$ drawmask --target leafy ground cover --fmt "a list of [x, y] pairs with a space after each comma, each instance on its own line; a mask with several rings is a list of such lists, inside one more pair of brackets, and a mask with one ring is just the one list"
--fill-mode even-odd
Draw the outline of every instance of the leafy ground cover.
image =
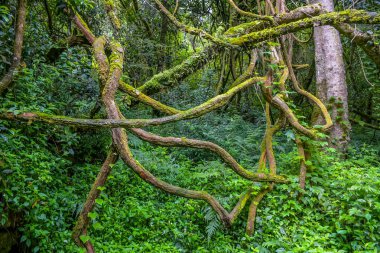
[[[205, 203], [168, 195], [146, 184], [129, 169], [120, 162], [113, 166], [111, 176], [96, 203], [96, 209], [90, 214], [91, 222], [88, 237], [82, 237], [83, 242], [91, 238], [99, 252], [377, 252], [380, 248], [380, 166], [378, 138], [373, 132], [365, 132], [360, 127], [353, 130], [361, 134], [353, 141], [347, 159], [338, 159], [331, 148], [310, 161], [311, 170], [308, 174], [306, 191], [301, 191], [297, 182], [299, 158], [289, 131], [281, 132], [276, 136], [279, 172], [290, 175], [290, 184], [276, 185], [260, 204], [256, 221], [256, 233], [251, 237], [245, 235], [247, 209], [243, 211], [233, 229], [224, 229], [213, 211]], [[104, 132], [91, 130], [81, 131], [60, 127], [48, 127], [37, 124], [28, 126], [17, 123], [1, 122], [0, 137], [0, 186], [3, 193], [0, 203], [2, 225], [6, 224], [9, 218], [17, 217], [17, 233], [21, 238], [20, 252], [80, 252], [71, 239], [71, 230], [91, 185], [100, 167], [110, 141]], [[216, 157], [204, 151], [189, 149], [163, 148], [147, 144], [131, 135], [132, 151], [139, 161], [161, 178], [181, 186], [206, 190], [218, 197], [223, 205], [232, 207], [242, 193], [251, 183], [237, 177]], [[60, 63], [55, 67], [45, 68], [46, 73], [38, 73], [38, 65], [25, 70], [14, 91], [2, 100], [2, 104], [11, 105], [16, 112], [22, 104], [27, 104], [32, 109], [86, 115], [91, 109], [90, 93], [81, 91], [91, 88], [87, 86], [75, 86], [73, 79], [82, 78], [91, 83], [92, 72], [83, 68], [79, 71], [72, 59], [89, 63], [83, 52], [75, 50], [61, 56]], [[214, 112], [202, 118], [165, 126], [156, 131], [163, 135], [175, 135], [211, 140], [224, 147], [246, 167], [254, 170], [258, 159], [260, 141], [264, 131], [262, 127], [264, 119], [254, 115], [236, 116], [232, 107], [224, 113]], [[161, 96], [161, 100], [179, 101], [175, 106], [185, 108], [206, 99], [213, 91], [207, 88], [209, 78], [216, 78], [211, 71], [205, 71], [203, 75], [185, 81], [184, 85], [167, 94]], [[72, 93], [89, 95], [76, 97], [69, 109], [57, 89], [76, 89]], [[65, 75], [66, 87], [56, 87], [54, 77]], [[137, 110], [126, 107], [128, 117], [141, 116], [142, 106]], [[191, 95], [188, 101], [171, 98], [180, 96], [184, 93]], [[49, 92], [41, 93], [41, 85], [45, 85]], [[143, 113], [152, 114], [147, 108]]]

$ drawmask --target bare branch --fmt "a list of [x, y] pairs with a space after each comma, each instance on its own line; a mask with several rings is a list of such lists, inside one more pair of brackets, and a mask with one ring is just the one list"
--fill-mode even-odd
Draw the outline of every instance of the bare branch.
[[179, 0], [176, 0], [176, 4], [174, 10], [173, 11], [173, 15], [172, 13], [173, 16], [176, 15], [177, 12], [179, 8]]
[[301, 140], [300, 138], [296, 137], [295, 141], [297, 146], [298, 153], [300, 158], [300, 170], [299, 181], [299, 185], [301, 189], [305, 189], [306, 179], [307, 168], [306, 161], [306, 157], [305, 153], [304, 144]]

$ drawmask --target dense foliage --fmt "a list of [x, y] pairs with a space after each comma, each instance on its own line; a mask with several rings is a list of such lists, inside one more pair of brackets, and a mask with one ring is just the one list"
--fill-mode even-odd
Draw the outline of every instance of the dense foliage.
[[[91, 220], [87, 235], [80, 237], [84, 243], [90, 238], [97, 252], [379, 252], [380, 246], [380, 137], [377, 129], [370, 129], [367, 125], [376, 125], [380, 112], [379, 70], [362, 51], [345, 39], [344, 43], [350, 96], [350, 111], [357, 112], [348, 153], [344, 158], [324, 140], [314, 141], [304, 138], [313, 148], [312, 158], [307, 161], [309, 169], [305, 189], [299, 187], [299, 170], [300, 156], [294, 144], [296, 132], [288, 127], [275, 135], [274, 146], [279, 174], [288, 174], [289, 184], [276, 184], [274, 189], [263, 198], [257, 212], [255, 233], [252, 237], [245, 234], [246, 208], [231, 229], [225, 228], [213, 210], [205, 203], [169, 195], [147, 184], [120, 160], [112, 166], [112, 172], [96, 201], [95, 209], [88, 214]], [[86, 252], [74, 244], [71, 233], [90, 188], [113, 141], [107, 129], [81, 129], [37, 123], [12, 122], [3, 120], [0, 124], [0, 252], [29, 252]], [[96, 1], [47, 1], [54, 7], [55, 26], [50, 31], [47, 22], [32, 22], [45, 19], [44, 6], [38, 1], [31, 1], [23, 55], [23, 67], [15, 79], [12, 89], [0, 99], [1, 107], [15, 114], [26, 111], [35, 111], [77, 117], [88, 117], [96, 105], [99, 92], [98, 75], [94, 69], [95, 62], [87, 45], [70, 45], [59, 32], [60, 28], [69, 29], [60, 3], [71, 4], [79, 11], [93, 14], [88, 22], [93, 25], [107, 15]], [[220, 109], [202, 117], [148, 129], [163, 136], [183, 136], [215, 142], [230, 152], [245, 168], [256, 168], [265, 129], [264, 106], [257, 91], [253, 90]], [[232, 209], [243, 191], [253, 183], [237, 176], [215, 155], [203, 150], [187, 148], [168, 148], [149, 144], [131, 135], [130, 146], [135, 157], [161, 179], [188, 188], [207, 191], [217, 197], [228, 209]], [[169, 27], [163, 36], [158, 35], [165, 17], [153, 14], [157, 11], [144, 1], [140, 15], [129, 8], [130, 15], [121, 17], [124, 26], [131, 25], [127, 33], [118, 35], [126, 44], [127, 56], [124, 63], [130, 67], [122, 78], [132, 84], [140, 83], [155, 74], [186, 59], [192, 50], [202, 45]], [[191, 108], [214, 96], [222, 66], [218, 59], [187, 78], [174, 88], [154, 95], [159, 100], [180, 109]], [[0, 5], [0, 73], [5, 73], [12, 54], [12, 43], [15, 32], [12, 25], [16, 10], [11, 0], [12, 4]], [[215, 16], [192, 1], [184, 1], [181, 11], [185, 13], [186, 22], [198, 25], [205, 20], [207, 29], [216, 31], [218, 23], [229, 19], [222, 15]], [[118, 94], [116, 100], [121, 102], [124, 115], [129, 118], [155, 117], [161, 113], [135, 101], [125, 94]], [[298, 116], [305, 119], [311, 115], [311, 108], [294, 95], [294, 106]], [[307, 55], [309, 47], [300, 46], [293, 49], [299, 53], [298, 62], [312, 64]], [[228, 5], [222, 1], [214, 1], [210, 8], [218, 9], [222, 13], [227, 12]], [[362, 8], [378, 12], [378, 1], [366, 1]], [[143, 23], [148, 22], [152, 30], [152, 37], [147, 36]], [[301, 70], [297, 73], [302, 81], [307, 79], [308, 71]], [[257, 193], [265, 183], [254, 183], [253, 188]], [[95, 116], [101, 119], [106, 113], [101, 109]], [[77, 32], [73, 28], [68, 37], [75, 37]], [[228, 75], [226, 83], [234, 78]], [[380, 32], [375, 26], [372, 33]], [[127, 5], [131, 1], [119, 1]], [[249, 58], [245, 54], [242, 63]], [[316, 89], [313, 81], [310, 89]]]

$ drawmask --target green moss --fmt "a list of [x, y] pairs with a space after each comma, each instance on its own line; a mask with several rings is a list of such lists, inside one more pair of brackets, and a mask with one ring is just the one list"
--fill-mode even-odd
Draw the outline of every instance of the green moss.
[[115, 41], [113, 41], [109, 44], [111, 44], [112, 52], [109, 58], [110, 64], [110, 72], [111, 72], [117, 68], [122, 69], [123, 69], [123, 49], [120, 43]]
[[364, 11], [352, 10], [347, 10], [340, 12], [335, 12], [323, 14], [319, 16], [310, 18], [306, 18], [298, 21], [269, 28], [247, 34], [240, 37], [227, 39], [228, 43], [241, 46], [247, 43], [257, 43], [275, 37], [292, 32], [293, 32], [314, 26], [316, 23], [321, 25], [325, 25], [332, 24], [330, 25], [339, 24], [345, 22], [355, 23], [374, 24], [380, 22], [380, 14], [372, 15]]
[[245, 23], [229, 28], [224, 34], [224, 35], [229, 36], [233, 35], [237, 35], [245, 33], [245, 31], [253, 27], [255, 27], [261, 24], [263, 24], [263, 21], [253, 21], [251, 22]]
[[87, 31], [92, 34], [91, 30], [90, 29], [87, 25], [87, 24], [77, 12], [76, 15], [76, 16], [78, 20]]
[[214, 58], [216, 50], [216, 48], [210, 46], [206, 48], [202, 51], [191, 56], [180, 64], [170, 69], [164, 71], [154, 76], [143, 85], [138, 88], [138, 90], [150, 93], [151, 92], [158, 90], [166, 86], [173, 86], [174, 84], [178, 84], [181, 79], [187, 76], [203, 66], [210, 60]]

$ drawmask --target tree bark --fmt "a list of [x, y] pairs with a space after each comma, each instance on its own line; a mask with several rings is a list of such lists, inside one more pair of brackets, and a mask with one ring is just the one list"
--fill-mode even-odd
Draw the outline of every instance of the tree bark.
[[[315, 56], [316, 68], [316, 78], [317, 96], [326, 104], [328, 104], [331, 109], [331, 114], [334, 124], [330, 132], [330, 145], [343, 152], [345, 152], [350, 138], [349, 134], [350, 128], [348, 113], [348, 96], [343, 57], [343, 51], [339, 33], [336, 29], [331, 26], [314, 27]], [[327, 12], [334, 12], [334, 5], [333, 0], [313, 0], [314, 3], [320, 3]]]
[[14, 51], [13, 56], [12, 63], [8, 71], [5, 76], [1, 78], [0, 83], [0, 95], [6, 92], [6, 91], [10, 86], [19, 68], [21, 61], [22, 52], [24, 36], [26, 13], [27, 0], [19, 0], [18, 3], [17, 15], [16, 28], [15, 27], [16, 32], [14, 46]]

